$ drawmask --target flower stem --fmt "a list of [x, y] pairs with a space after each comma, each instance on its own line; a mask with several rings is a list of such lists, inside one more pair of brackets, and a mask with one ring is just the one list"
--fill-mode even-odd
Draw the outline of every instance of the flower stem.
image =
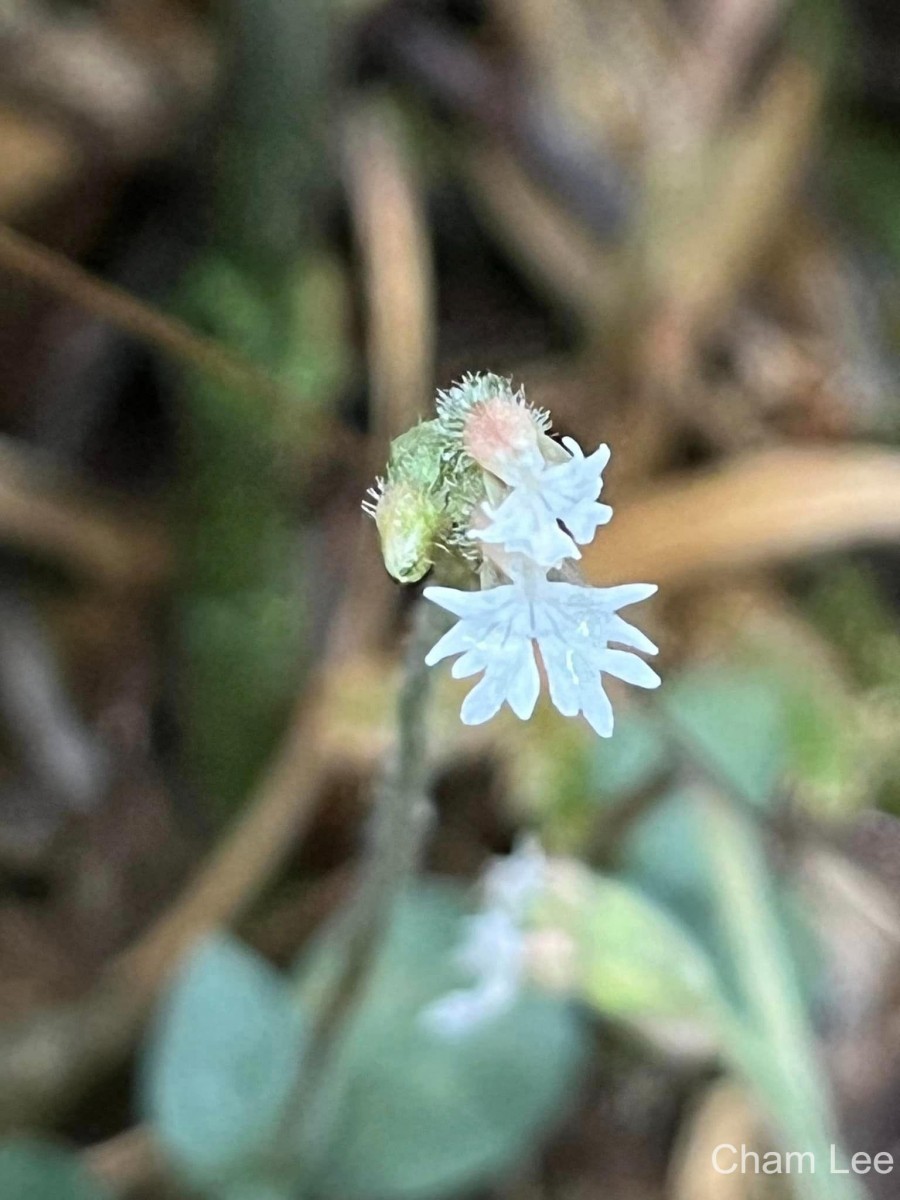
[[432, 671], [425, 664], [425, 657], [444, 625], [443, 615], [430, 603], [420, 600], [415, 611], [412, 630], [405, 656], [402, 682], [397, 701], [397, 742], [377, 787], [366, 871], [359, 898], [360, 916], [382, 916], [415, 871], [432, 816], [432, 806], [428, 791], [430, 773], [427, 750], [427, 702]]
[[397, 738], [377, 786], [367, 851], [358, 890], [347, 908], [338, 935], [341, 948], [341, 962], [319, 1005], [308, 1051], [302, 1064], [294, 1101], [289, 1104], [283, 1134], [294, 1143], [303, 1137], [301, 1127], [320, 1081], [329, 1068], [343, 1032], [362, 1000], [396, 901], [416, 871], [431, 820], [432, 806], [428, 793], [427, 716], [430, 672], [423, 659], [444, 625], [444, 615], [426, 601], [419, 601], [404, 661], [403, 676], [397, 703]]
[[430, 672], [424, 657], [434, 641], [441, 616], [432, 605], [419, 600], [404, 661], [403, 676], [397, 702], [397, 739], [376, 789], [368, 849], [360, 887], [346, 914], [345, 935], [347, 939], [344, 967], [322, 1021], [328, 1027], [341, 1023], [352, 1003], [362, 991], [395, 902], [416, 870], [433, 811], [428, 793], [427, 712]]

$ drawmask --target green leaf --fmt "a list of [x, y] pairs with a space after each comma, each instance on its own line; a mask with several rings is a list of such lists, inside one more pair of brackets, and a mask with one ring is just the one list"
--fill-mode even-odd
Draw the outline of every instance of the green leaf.
[[592, 758], [591, 787], [593, 794], [605, 800], [617, 800], [638, 792], [649, 785], [665, 768], [672, 756], [657, 721], [648, 714], [634, 709], [617, 718], [615, 736], [608, 739], [595, 739]]
[[724, 1003], [714, 965], [704, 949], [683, 925], [634, 887], [625, 882], [573, 866], [572, 887], [566, 887], [564, 897], [558, 904], [551, 901], [542, 919], [551, 928], [560, 929], [574, 939], [579, 991], [585, 1000], [606, 1016], [624, 1021], [695, 1018], [708, 1023], [721, 1017]]
[[783, 695], [772, 675], [768, 672], [710, 670], [691, 673], [668, 688], [661, 702], [680, 740], [686, 742], [733, 791], [752, 802], [762, 805], [768, 803], [787, 764], [788, 752]]
[[900, 163], [897, 158], [900, 147], [895, 130], [885, 124], [857, 119], [838, 121], [832, 131], [832, 144], [827, 166], [838, 199], [852, 220], [874, 239], [897, 262], [900, 258], [900, 222], [896, 219], [900, 198]]
[[866, 773], [868, 764], [863, 762], [862, 705], [851, 703], [848, 713], [848, 697], [822, 687], [816, 689], [806, 679], [785, 691], [785, 716], [790, 758], [789, 767], [791, 782], [797, 803], [813, 816], [827, 818], [846, 816], [858, 810], [865, 803], [867, 786]]
[[144, 1105], [163, 1145], [190, 1178], [204, 1185], [264, 1171], [271, 1138], [276, 1129], [299, 1068], [302, 1040], [298, 1012], [283, 981], [264, 961], [231, 938], [219, 934], [202, 943], [188, 958], [166, 999], [149, 1044], [144, 1069]]
[[83, 1170], [77, 1158], [72, 1154], [51, 1144], [25, 1138], [8, 1140], [0, 1144], [0, 1195], [17, 1200], [109, 1200], [110, 1193]]
[[[734, 950], [723, 936], [720, 910], [714, 879], [710, 837], [702, 802], [702, 794], [696, 787], [670, 791], [633, 827], [623, 845], [619, 865], [623, 878], [676, 918], [699, 943], [715, 964], [726, 994], [736, 1000]], [[806, 921], [788, 891], [778, 888], [772, 902], [778, 909], [797, 961], [801, 964], [805, 985], [812, 991], [817, 984], [820, 962]]]
[[[446, 885], [418, 885], [399, 905], [363, 1003], [337, 1055], [327, 1097], [309, 1137], [310, 1152], [319, 1154], [313, 1192], [353, 1200], [358, 1197], [400, 1198], [435, 1197], [491, 1180], [513, 1164], [558, 1117], [576, 1074], [581, 1048], [579, 1024], [569, 1005], [554, 997], [528, 992], [510, 1010], [464, 1038], [446, 1041], [424, 1027], [419, 1017], [424, 1007], [448, 990], [468, 982], [454, 966], [454, 953], [462, 938], [465, 909], [458, 892]], [[301, 968], [301, 988], [307, 997], [321, 992], [322, 981], [333, 968], [334, 942], [324, 944]]]
[[[749, 813], [730, 798], [709, 794], [699, 798], [708, 834], [710, 859], [721, 927], [730, 947], [745, 1019], [724, 1046], [729, 1059], [765, 1102], [772, 1125], [784, 1147], [812, 1152], [816, 1161], [829, 1161], [834, 1152], [837, 1128], [828, 1081], [823, 1072], [811, 1017], [802, 987], [800, 965], [790, 943], [785, 923], [776, 901], [778, 889], [766, 857], [762, 834]], [[798, 1178], [796, 1193], [805, 1200], [864, 1200], [865, 1190], [858, 1179], [843, 1168], [839, 1173], [825, 1172], [820, 1179]]]
[[675, 789], [663, 796], [635, 824], [623, 841], [618, 863], [621, 873], [630, 885], [640, 888], [644, 894], [671, 913], [697, 936], [708, 950], [715, 949], [715, 932], [718, 928], [710, 879], [710, 868], [702, 823], [698, 814], [693, 790]]
[[217, 1186], [215, 1193], [215, 1200], [297, 1200], [296, 1182], [286, 1180], [282, 1182], [266, 1180], [256, 1176], [252, 1178], [226, 1182], [223, 1186]]
[[831, 816], [860, 806], [865, 783], [861, 759], [858, 704], [852, 704], [837, 674], [789, 643], [776, 645], [750, 665], [692, 671], [670, 685], [659, 699], [672, 733], [691, 758], [704, 763], [728, 791], [761, 807], [768, 807], [789, 789], [795, 802], [816, 815]]

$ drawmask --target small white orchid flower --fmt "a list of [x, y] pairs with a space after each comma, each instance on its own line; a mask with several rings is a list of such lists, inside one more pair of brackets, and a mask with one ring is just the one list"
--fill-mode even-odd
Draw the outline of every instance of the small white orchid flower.
[[483, 883], [485, 908], [464, 922], [464, 937], [454, 956], [460, 968], [474, 977], [471, 987], [452, 990], [429, 1005], [421, 1012], [420, 1020], [430, 1031], [446, 1038], [457, 1038], [465, 1035], [512, 1007], [519, 995], [526, 971], [527, 945], [523, 924], [529, 908], [546, 881], [547, 859], [537, 839], [528, 838], [521, 841], [511, 855], [494, 860], [484, 874]]
[[538, 648], [546, 674], [551, 701], [564, 716], [583, 714], [599, 736], [608, 737], [613, 733], [613, 711], [602, 684], [603, 672], [644, 688], [657, 688], [661, 679], [638, 655], [609, 647], [612, 643], [653, 654], [657, 649], [646, 636], [619, 616], [617, 610], [650, 597], [657, 590], [654, 584], [632, 584], [609, 588], [594, 588], [550, 580], [533, 568], [517, 570], [513, 582], [475, 593], [442, 587], [426, 587], [423, 596], [461, 618], [425, 657], [429, 666], [455, 654], [461, 656], [451, 668], [454, 678], [465, 678], [483, 671], [483, 677], [464, 700], [460, 716], [464, 724], [476, 725], [491, 719], [506, 701], [520, 719], [530, 718], [539, 695], [540, 681], [534, 650]]
[[523, 935], [514, 919], [502, 909], [488, 909], [466, 920], [464, 938], [454, 957], [461, 969], [474, 977], [473, 986], [451, 990], [426, 1007], [421, 1014], [422, 1023], [433, 1032], [449, 1038], [461, 1036], [510, 1008], [520, 991], [525, 960], [525, 945]]
[[548, 870], [548, 859], [537, 837], [527, 836], [519, 839], [513, 852], [506, 856], [495, 858], [484, 873], [483, 889], [486, 906], [502, 909], [518, 919], [524, 917], [535, 898], [545, 884]]
[[513, 489], [495, 508], [486, 503], [481, 506], [491, 522], [486, 528], [472, 531], [471, 536], [485, 543], [502, 545], [508, 552], [524, 554], [535, 563], [546, 568], [558, 567], [565, 558], [581, 558], [577, 545], [591, 542], [599, 526], [607, 523], [612, 515], [612, 507], [596, 502], [602, 488], [602, 473], [610, 458], [609, 448], [603, 444], [587, 458], [574, 438], [563, 438], [563, 444], [569, 452], [568, 461], [549, 464], [545, 459], [531, 455], [523, 458], [514, 469], [507, 469], [505, 480]]
[[549, 573], [564, 571], [571, 580], [580, 550], [611, 517], [612, 509], [598, 500], [610, 451], [604, 444], [587, 457], [574, 439], [552, 440], [549, 413], [533, 407], [509, 381], [493, 374], [471, 374], [439, 396], [436, 415], [393, 441], [386, 480], [366, 508], [375, 516], [387, 568], [400, 582], [416, 582], [430, 570], [480, 572], [483, 584], [502, 577], [510, 581], [476, 593], [441, 586], [425, 588], [424, 596], [461, 619], [426, 656], [429, 666], [453, 654], [461, 656], [452, 668], [455, 678], [483, 674], [462, 705], [461, 720], [470, 725], [489, 720], [506, 702], [522, 720], [531, 716], [540, 692], [542, 663], [553, 705], [564, 715], [583, 714], [600, 736], [611, 736], [614, 716], [602, 682], [604, 672], [646, 688], [659, 686], [659, 676], [631, 650], [654, 654], [657, 647], [619, 616], [617, 610], [654, 594], [655, 585], [639, 584], [603, 589], [547, 578]]

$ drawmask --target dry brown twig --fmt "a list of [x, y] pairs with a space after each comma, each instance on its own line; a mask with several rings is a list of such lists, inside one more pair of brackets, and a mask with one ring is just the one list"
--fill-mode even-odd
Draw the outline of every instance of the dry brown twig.
[[405, 140], [398, 113], [385, 101], [366, 100], [346, 117], [344, 155], [348, 197], [365, 276], [368, 361], [381, 453], [391, 438], [414, 424], [431, 389], [435, 343], [434, 280], [424, 199]]
[[77, 147], [65, 135], [46, 120], [24, 115], [9, 108], [0, 108], [0, 215], [11, 218], [26, 213], [47, 196], [75, 178], [81, 157]]
[[140, 1124], [95, 1146], [84, 1154], [83, 1161], [86, 1168], [95, 1178], [109, 1187], [120, 1200], [128, 1197], [139, 1190], [143, 1192], [150, 1183], [165, 1179], [167, 1173], [165, 1164], [149, 1129]]
[[256, 396], [271, 406], [292, 405], [293, 401], [280, 383], [259, 367], [212, 339], [197, 333], [186, 324], [137, 299], [128, 291], [96, 277], [68, 258], [0, 222], [0, 268], [37, 283], [64, 299], [90, 312], [126, 333], [155, 347], [174, 360], [217, 379], [223, 384]]
[[101, 497], [93, 497], [56, 474], [10, 441], [0, 441], [0, 542], [38, 554], [71, 570], [74, 574], [111, 589], [155, 587], [166, 578], [171, 567], [171, 553], [160, 530], [139, 516], [111, 512]]
[[611, 275], [610, 255], [592, 234], [533, 182], [508, 150], [496, 143], [481, 141], [465, 147], [461, 155], [461, 167], [476, 204], [489, 222], [493, 233], [506, 245], [525, 275], [556, 297], [576, 314], [588, 331], [602, 324], [611, 304], [614, 284]]
[[774, 67], [753, 109], [736, 124], [722, 144], [706, 149], [700, 157], [675, 158], [661, 170], [659, 194], [651, 199], [651, 210], [646, 219], [648, 283], [651, 300], [666, 313], [674, 312], [687, 340], [694, 345], [731, 305], [784, 227], [811, 146], [822, 97], [821, 81], [809, 65], [790, 57]]
[[195, 939], [214, 926], [230, 923], [246, 909], [298, 841], [310, 821], [325, 765], [319, 754], [317, 686], [313, 687], [308, 698], [300, 703], [283, 740], [281, 748], [235, 824], [173, 906], [113, 965], [112, 972], [128, 989], [135, 989], [151, 999], [165, 982], [173, 966]]
[[[398, 114], [383, 100], [363, 100], [347, 115], [344, 133], [344, 170], [356, 241], [363, 266], [367, 324], [367, 345], [375, 434], [369, 441], [369, 479], [383, 473], [391, 439], [411, 427], [422, 414], [422, 403], [432, 390], [434, 375], [435, 320], [434, 275], [423, 193]], [[356, 575], [368, 577], [369, 587], [351, 590], [334, 637], [342, 655], [356, 652], [379, 637], [395, 599], [393, 585], [382, 568], [373, 530], [361, 526], [357, 535]]]
[[782, 448], [758, 452], [701, 475], [693, 474], [659, 486], [631, 504], [618, 507], [616, 517], [593, 546], [585, 549], [583, 567], [593, 583], [619, 582], [624, 578], [646, 578], [665, 586], [679, 586], [716, 573], [787, 562], [822, 551], [900, 539], [900, 453], [875, 447], [856, 446], [833, 448]]
[[745, 82], [750, 63], [783, 11], [782, 0], [700, 0], [694, 4], [694, 23], [698, 33], [688, 65], [692, 100], [697, 118], [708, 125], [718, 119]]
[[153, 156], [171, 144], [188, 119], [210, 101], [218, 69], [213, 39], [187, 10], [169, 6], [156, 14], [156, 27], [162, 31], [177, 24], [178, 37], [158, 38], [151, 53], [148, 37], [138, 38], [136, 23], [131, 21], [131, 37], [119, 36], [128, 23], [123, 19], [116, 23], [80, 9], [64, 22], [43, 14], [39, 5], [11, 2], [0, 11], [0, 47], [5, 91], [21, 107], [52, 113], [58, 124], [66, 129], [88, 157], [99, 150], [120, 162], [132, 163]]

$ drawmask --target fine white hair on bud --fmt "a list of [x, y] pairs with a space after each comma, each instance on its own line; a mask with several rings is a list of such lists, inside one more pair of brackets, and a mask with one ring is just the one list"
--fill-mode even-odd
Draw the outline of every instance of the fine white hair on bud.
[[361, 506], [364, 513], [369, 517], [376, 518], [379, 506], [384, 496], [386, 485], [384, 478], [377, 477], [374, 485], [369, 487], [366, 494], [368, 498], [362, 501]]
[[513, 428], [522, 428], [514, 410], [519, 410], [518, 415], [527, 419], [538, 433], [549, 432], [551, 421], [548, 413], [529, 404], [522, 388], [514, 390], [510, 379], [490, 373], [467, 373], [459, 383], [446, 390], [438, 392], [436, 407], [440, 424], [449, 435], [462, 439], [473, 418], [494, 412], [500, 420], [507, 418]]

